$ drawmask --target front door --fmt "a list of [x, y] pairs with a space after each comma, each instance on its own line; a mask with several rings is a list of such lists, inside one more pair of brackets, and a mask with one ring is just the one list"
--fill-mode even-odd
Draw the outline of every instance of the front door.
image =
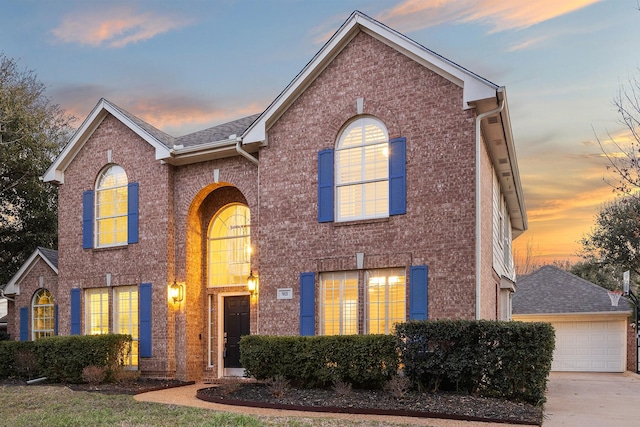
[[241, 337], [250, 333], [250, 295], [244, 295], [240, 296], [230, 296], [224, 298], [224, 329], [223, 342], [224, 376], [241, 376], [245, 373], [240, 363], [240, 348], [239, 343]]

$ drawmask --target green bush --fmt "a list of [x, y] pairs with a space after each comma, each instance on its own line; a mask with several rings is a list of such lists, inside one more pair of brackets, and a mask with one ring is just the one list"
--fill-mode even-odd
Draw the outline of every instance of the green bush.
[[[14, 378], [27, 379], [35, 378], [39, 375], [37, 361], [35, 358], [34, 345], [36, 343], [29, 341], [14, 341], [9, 340], [0, 342], [0, 379]], [[35, 366], [30, 366], [34, 360], [35, 359]]]
[[536, 323], [485, 321], [442, 320], [409, 322], [397, 325], [396, 332], [398, 346], [405, 373], [411, 380], [414, 387], [435, 390], [453, 390], [525, 401], [536, 404], [544, 403], [544, 393], [550, 369], [555, 340], [554, 331], [551, 325], [546, 323]]
[[52, 382], [62, 382], [79, 383], [83, 382], [82, 375], [83, 369], [88, 366], [106, 367], [110, 375], [123, 363], [124, 358], [130, 353], [132, 339], [130, 335], [110, 334], [106, 335], [68, 336], [47, 337], [34, 341], [21, 342], [17, 341], [0, 341], [0, 378], [6, 378], [13, 377], [27, 379], [42, 375]]
[[366, 335], [295, 337], [265, 336], [251, 335], [242, 337], [240, 344], [241, 353], [240, 360], [248, 375], [260, 380], [283, 377], [294, 385], [306, 387], [328, 387], [335, 381], [347, 382], [357, 388], [367, 388], [380, 389], [398, 370], [398, 354], [395, 348], [395, 340], [393, 336], [385, 335]]

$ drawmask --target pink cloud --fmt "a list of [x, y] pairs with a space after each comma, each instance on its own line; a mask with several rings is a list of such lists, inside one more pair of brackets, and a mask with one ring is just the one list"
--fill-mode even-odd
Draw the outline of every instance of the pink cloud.
[[407, 0], [402, 3], [380, 14], [377, 18], [391, 27], [402, 28], [404, 32], [409, 32], [448, 22], [478, 22], [486, 24], [492, 27], [492, 32], [524, 28], [576, 11], [602, 0], [539, 0], [517, 1], [491, 0]]
[[153, 12], [140, 13], [128, 8], [122, 7], [108, 10], [93, 10], [89, 12], [77, 12], [67, 16], [59, 26], [52, 31], [53, 35], [59, 40], [66, 43], [76, 43], [93, 46], [106, 46], [114, 48], [124, 47], [128, 44], [150, 39], [157, 35], [185, 26], [189, 23], [186, 19], [182, 19], [171, 16], [163, 16]]

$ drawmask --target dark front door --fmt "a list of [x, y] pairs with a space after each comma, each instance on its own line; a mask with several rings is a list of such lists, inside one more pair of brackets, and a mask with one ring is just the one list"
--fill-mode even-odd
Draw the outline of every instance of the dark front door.
[[241, 368], [240, 359], [240, 351], [239, 342], [241, 337], [250, 333], [250, 296], [237, 296], [225, 297], [224, 302], [224, 368]]

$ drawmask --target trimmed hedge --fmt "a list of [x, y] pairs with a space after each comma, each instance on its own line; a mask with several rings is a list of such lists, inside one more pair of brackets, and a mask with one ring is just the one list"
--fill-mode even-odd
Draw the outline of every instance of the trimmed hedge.
[[414, 387], [436, 390], [454, 390], [524, 401], [536, 404], [543, 404], [546, 384], [550, 370], [555, 340], [553, 327], [547, 323], [538, 323], [483, 321], [443, 320], [439, 321], [415, 321], [396, 325], [397, 341], [405, 373], [411, 380]]
[[86, 367], [92, 365], [106, 367], [111, 370], [122, 364], [124, 359], [130, 352], [132, 339], [130, 335], [112, 334], [105, 335], [62, 336], [43, 338], [36, 341], [21, 342], [17, 341], [6, 341], [0, 342], [0, 378], [16, 377], [27, 379], [39, 376], [47, 377], [48, 381], [57, 382], [82, 383], [82, 370]]
[[240, 345], [241, 352], [240, 361], [248, 376], [261, 380], [272, 378], [283, 377], [295, 385], [309, 388], [318, 387], [327, 387], [337, 380], [352, 384], [356, 388], [380, 389], [398, 370], [398, 356], [395, 346], [395, 338], [390, 335], [362, 335], [305, 337], [248, 335], [241, 338]]

